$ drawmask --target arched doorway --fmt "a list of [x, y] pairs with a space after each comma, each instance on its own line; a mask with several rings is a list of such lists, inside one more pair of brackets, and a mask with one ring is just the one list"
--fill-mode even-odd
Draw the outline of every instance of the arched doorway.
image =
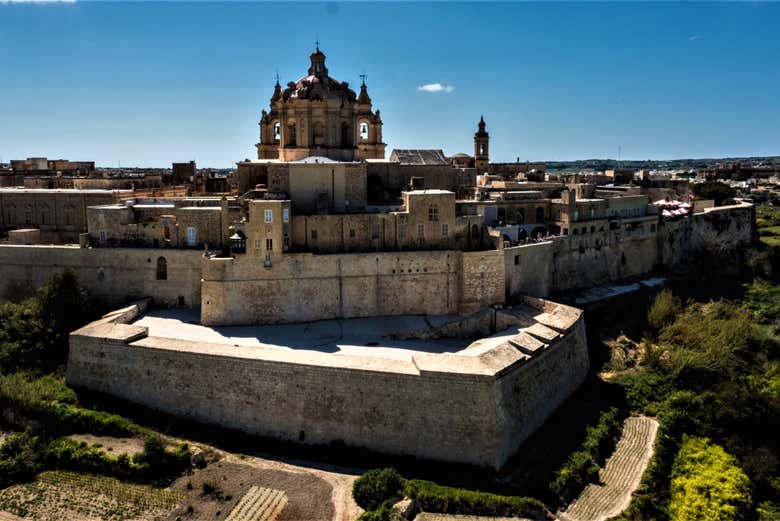
[[367, 178], [367, 201], [369, 205], [377, 205], [385, 203], [385, 196], [383, 184], [381, 177], [376, 174], [370, 174]]

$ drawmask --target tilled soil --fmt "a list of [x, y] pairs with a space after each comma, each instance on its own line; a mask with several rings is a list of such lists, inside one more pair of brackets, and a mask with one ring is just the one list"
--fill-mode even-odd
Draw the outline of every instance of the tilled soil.
[[332, 500], [333, 491], [331, 485], [324, 480], [309, 473], [288, 470], [268, 469], [261, 469], [242, 463], [219, 461], [208, 465], [205, 469], [194, 471], [192, 475], [181, 477], [173, 484], [172, 489], [184, 491], [188, 495], [180, 506], [168, 516], [168, 521], [183, 520], [224, 520], [244, 495], [254, 486], [283, 491], [287, 497], [287, 504], [275, 521], [332, 521], [334, 514], [334, 508]]

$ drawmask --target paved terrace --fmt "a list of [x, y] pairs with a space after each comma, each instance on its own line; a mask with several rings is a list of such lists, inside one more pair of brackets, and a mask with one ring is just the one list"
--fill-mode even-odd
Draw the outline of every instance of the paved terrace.
[[[464, 355], [479, 354], [468, 348], [488, 344], [499, 345], [518, 333], [518, 326], [509, 328], [488, 338], [475, 342], [469, 339], [451, 338], [432, 339], [410, 338], [424, 332], [433, 331], [462, 317], [444, 315], [434, 316], [391, 316], [337, 320], [328, 320], [297, 324], [254, 326], [236, 326], [212, 327], [200, 325], [198, 311], [185, 309], [151, 310], [132, 324], [147, 327], [149, 336], [229, 345], [235, 347], [258, 347], [297, 351], [304, 351], [408, 360], [411, 355], [421, 353], [437, 354], [458, 353]], [[528, 313], [539, 314], [529, 308]]]

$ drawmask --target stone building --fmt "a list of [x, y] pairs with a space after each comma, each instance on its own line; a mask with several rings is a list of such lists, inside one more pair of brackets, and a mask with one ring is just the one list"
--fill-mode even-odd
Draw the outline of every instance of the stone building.
[[130, 191], [123, 191], [92, 189], [58, 189], [54, 190], [42, 189], [4, 188], [0, 190], [0, 228], [5, 230], [23, 228], [38, 228], [41, 232], [41, 240], [45, 242], [77, 242], [79, 234], [87, 231], [87, 208], [91, 206], [109, 204], [124, 195], [128, 195]]
[[379, 110], [373, 111], [365, 80], [361, 85], [359, 96], [349, 87], [348, 83], [338, 81], [331, 77], [325, 64], [325, 55], [318, 48], [310, 56], [311, 63], [306, 75], [295, 82], [290, 82], [284, 90], [277, 81], [270, 102], [270, 111], [263, 110], [260, 122], [260, 141], [257, 145], [257, 158], [262, 159], [278, 159], [282, 161], [294, 161], [314, 156], [325, 157], [339, 161], [384, 158], [386, 145], [382, 141], [382, 123]]

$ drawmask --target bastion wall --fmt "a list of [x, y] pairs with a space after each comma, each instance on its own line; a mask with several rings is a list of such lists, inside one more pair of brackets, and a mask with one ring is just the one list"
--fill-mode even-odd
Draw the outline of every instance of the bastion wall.
[[585, 378], [588, 368], [583, 317], [578, 309], [537, 301], [537, 323], [501, 345], [476, 346], [455, 354], [415, 353], [407, 359], [386, 359], [256, 347], [236, 347], [147, 336], [147, 328], [126, 324], [134, 314], [124, 309], [72, 333], [67, 372], [67, 383], [117, 396], [167, 413], [252, 434], [308, 444], [325, 444], [336, 441], [385, 453], [398, 454], [498, 468]]
[[504, 302], [504, 258], [500, 251], [471, 252], [449, 251], [415, 251], [385, 253], [316, 255], [310, 254], [287, 254], [274, 261], [271, 267], [265, 267], [261, 258], [246, 256], [231, 258], [204, 258], [202, 268], [201, 322], [205, 325], [230, 325], [309, 321], [325, 319], [410, 314], [447, 314], [473, 311]]

